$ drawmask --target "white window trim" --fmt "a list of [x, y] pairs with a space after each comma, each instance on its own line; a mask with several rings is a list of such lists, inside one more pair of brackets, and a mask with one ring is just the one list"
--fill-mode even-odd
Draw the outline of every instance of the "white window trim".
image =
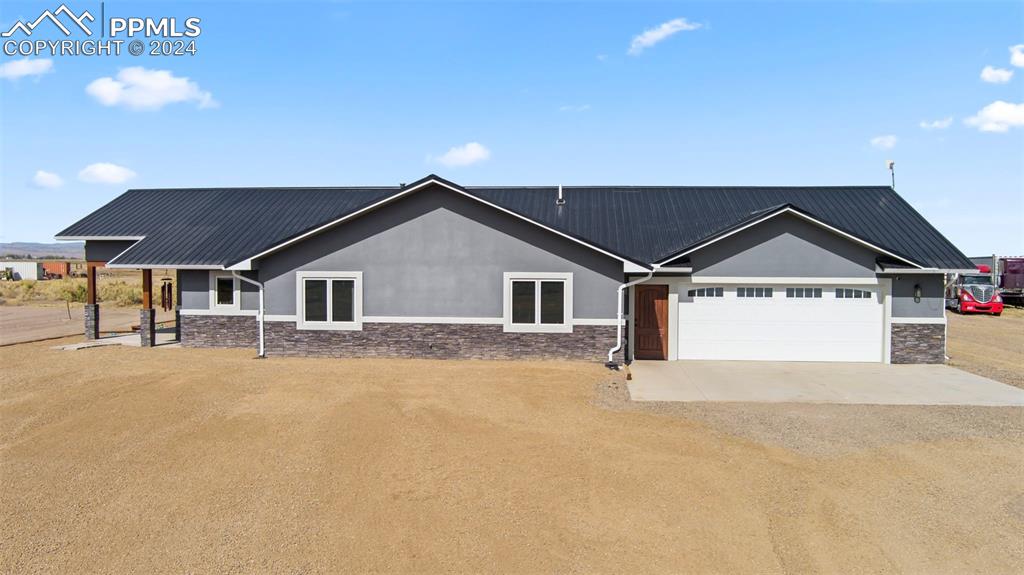
[[[239, 280], [233, 276], [231, 272], [209, 272], [209, 310], [214, 311], [230, 312], [241, 310], [241, 288]], [[232, 304], [221, 304], [217, 303], [217, 292], [216, 287], [218, 279], [231, 279], [233, 283], [233, 293]]]
[[[505, 272], [503, 276], [503, 332], [534, 333], [571, 333], [573, 329], [573, 273], [543, 272]], [[544, 324], [540, 323], [526, 324], [512, 322], [512, 308], [511, 285], [512, 281], [529, 281], [532, 280], [537, 281], [554, 280], [560, 280], [565, 282], [563, 297], [563, 309], [564, 315], [562, 324]], [[536, 301], [535, 308], [536, 316], [539, 321], [540, 313], [540, 290], [536, 289], [535, 294]]]
[[[331, 271], [327, 272], [309, 271], [298, 271], [296, 275], [296, 328], [306, 330], [338, 330], [361, 331], [363, 322], [362, 309], [362, 272], [348, 271]], [[310, 279], [314, 280], [319, 279], [328, 281], [327, 306], [327, 322], [311, 322], [305, 320], [304, 299], [304, 282]], [[348, 322], [341, 322], [331, 321], [333, 300], [332, 294], [333, 286], [330, 280], [337, 280], [344, 279], [354, 280], [353, 302], [354, 306], [354, 321]]]

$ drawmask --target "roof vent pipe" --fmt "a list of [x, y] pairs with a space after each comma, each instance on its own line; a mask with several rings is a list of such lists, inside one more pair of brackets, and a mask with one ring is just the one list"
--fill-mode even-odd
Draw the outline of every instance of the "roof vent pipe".
[[559, 184], [558, 189], [558, 196], [556, 201], [556, 205], [560, 206], [565, 205], [565, 200], [563, 196], [563, 191], [562, 186], [563, 185]]

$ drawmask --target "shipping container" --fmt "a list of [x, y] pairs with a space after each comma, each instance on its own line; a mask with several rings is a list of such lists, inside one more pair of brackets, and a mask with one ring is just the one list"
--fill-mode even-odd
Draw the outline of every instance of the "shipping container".
[[59, 278], [70, 277], [71, 273], [71, 266], [70, 262], [64, 261], [44, 261], [42, 263], [44, 271], [49, 278]]

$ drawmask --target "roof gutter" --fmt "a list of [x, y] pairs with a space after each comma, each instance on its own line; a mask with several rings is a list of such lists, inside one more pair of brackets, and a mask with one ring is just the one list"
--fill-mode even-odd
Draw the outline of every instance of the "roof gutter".
[[647, 271], [645, 277], [621, 284], [617, 289], [617, 320], [616, 324], [617, 330], [616, 345], [608, 351], [608, 359], [606, 366], [612, 369], [618, 369], [618, 365], [613, 359], [615, 353], [622, 349], [623, 323], [623, 310], [624, 304], [623, 293], [625, 289], [646, 281], [650, 279], [660, 266], [655, 264], [653, 268]]
[[264, 324], [265, 320], [264, 297], [264, 285], [260, 282], [253, 280], [242, 275], [236, 271], [232, 271], [232, 276], [241, 281], [257, 286], [259, 291], [259, 304], [257, 316], [259, 337], [259, 348], [258, 355], [261, 359], [266, 357], [265, 350], [265, 333]]
[[978, 269], [938, 268], [886, 268], [882, 266], [880, 271], [876, 272], [891, 275], [895, 274], [916, 275], [954, 274], [965, 274], [978, 273]]

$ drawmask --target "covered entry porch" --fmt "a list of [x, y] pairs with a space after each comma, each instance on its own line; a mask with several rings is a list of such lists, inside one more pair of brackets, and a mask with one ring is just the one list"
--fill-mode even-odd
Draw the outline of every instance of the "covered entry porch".
[[[86, 265], [86, 300], [83, 311], [84, 321], [84, 335], [87, 342], [107, 341], [117, 339], [117, 343], [125, 343], [124, 337], [134, 338], [140, 347], [151, 347], [155, 345], [179, 341], [177, 302], [179, 298], [177, 272], [172, 276], [163, 276], [158, 286], [154, 286], [154, 269], [142, 269], [137, 271], [141, 280], [141, 296], [139, 302], [138, 323], [130, 326], [123, 325], [111, 333], [109, 324], [106, 331], [101, 329], [101, 323], [100, 270], [107, 268], [107, 262], [103, 260], [89, 259]], [[166, 315], [173, 312], [173, 328], [159, 329], [158, 313], [162, 313], [165, 326], [170, 319]], [[138, 334], [125, 335], [121, 329], [128, 326]], [[137, 270], [122, 270], [126, 275]], [[120, 306], [119, 311], [123, 312], [124, 308]]]

